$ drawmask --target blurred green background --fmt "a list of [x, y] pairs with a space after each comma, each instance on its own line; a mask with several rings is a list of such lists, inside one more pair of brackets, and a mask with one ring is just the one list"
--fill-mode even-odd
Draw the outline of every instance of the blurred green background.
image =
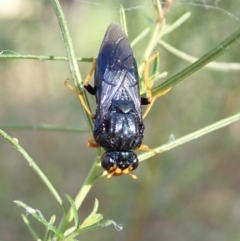
[[[207, 240], [240, 240], [240, 122], [236, 123], [172, 150], [141, 164], [135, 173], [139, 177], [136, 181], [127, 176], [107, 180], [106, 178], [99, 179], [91, 190], [79, 212], [81, 222], [92, 209], [95, 197], [101, 202], [99, 212], [106, 217], [124, 225], [122, 232], [116, 231], [113, 226], [82, 234], [78, 239], [91, 241], [106, 240], [127, 241], [131, 240], [148, 241], [163, 240], [168, 241]], [[1, 82], [0, 93], [0, 124], [33, 124], [40, 123], [83, 127], [87, 127], [78, 98], [63, 85], [63, 81], [71, 76], [67, 62], [54, 61], [16, 60], [0, 59]], [[144, 143], [151, 147], [167, 143], [172, 132], [177, 138], [238, 112], [240, 104], [240, 93], [239, 72], [220, 72], [205, 70], [200, 70], [173, 88], [171, 92], [157, 101], [145, 121], [146, 129]], [[22, 157], [2, 136], [0, 142], [0, 240], [33, 240], [19, 215], [25, 211], [14, 204], [13, 200], [21, 200], [34, 208], [39, 209], [47, 220], [55, 213], [60, 220], [62, 211], [40, 179]], [[96, 156], [96, 151], [85, 146], [91, 134], [64, 133], [40, 131], [29, 131], [5, 130], [12, 136], [18, 138], [19, 142], [36, 162], [65, 200], [64, 194], [69, 194], [74, 198], [82, 184]], [[23, 54], [55, 55], [66, 56], [65, 50], [57, 20], [50, 1], [36, 0], [0, 0], [0, 50], [10, 50]], [[121, 3], [126, 10], [130, 41], [147, 27], [155, 24], [156, 12], [150, 0], [117, 0], [113, 1], [107, 0], [94, 2], [65, 0], [61, 2], [69, 26], [77, 56], [82, 57], [96, 57], [107, 26], [112, 22], [119, 22], [119, 7]], [[171, 23], [188, 11], [192, 11], [192, 16], [185, 24], [163, 39], [179, 49], [197, 57], [201, 57], [239, 28], [240, 18], [240, 6], [238, 1], [179, 1], [174, 2], [167, 16], [167, 22]], [[161, 71], [167, 71], [170, 77], [189, 65], [166, 51], [159, 47], [161, 54]], [[239, 44], [227, 52], [216, 61], [240, 62]], [[146, 37], [142, 42], [134, 47], [134, 52], [139, 62], [148, 40]], [[78, 63], [83, 78], [91, 67], [89, 63]], [[43, 227], [30, 217], [38, 231], [43, 238]], [[209, 7], [204, 6], [205, 2]]]

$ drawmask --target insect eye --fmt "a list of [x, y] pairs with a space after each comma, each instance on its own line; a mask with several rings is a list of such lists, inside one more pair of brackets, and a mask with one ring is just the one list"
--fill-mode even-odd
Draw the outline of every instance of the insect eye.
[[135, 158], [132, 162], [131, 164], [132, 168], [132, 170], [135, 170], [138, 166], [139, 162], [137, 158]]
[[110, 156], [105, 154], [105, 155], [102, 156], [102, 159], [101, 164], [104, 169], [108, 171], [109, 169], [115, 165], [114, 159]]

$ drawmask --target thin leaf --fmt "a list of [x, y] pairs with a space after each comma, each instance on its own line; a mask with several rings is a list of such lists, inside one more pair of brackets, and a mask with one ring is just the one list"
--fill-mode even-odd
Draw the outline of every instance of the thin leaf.
[[[154, 83], [166, 77], [168, 74], [167, 72], [164, 72], [160, 74], [155, 76], [151, 76], [150, 86], [153, 86]], [[146, 84], [142, 86], [141, 85], [140, 94], [141, 95], [147, 94], [146, 93]]]
[[173, 23], [172, 24], [167, 26], [168, 27], [163, 28], [162, 33], [161, 31], [161, 36], [167, 35], [168, 34], [172, 32], [177, 28], [181, 26], [184, 22], [190, 18], [191, 14], [191, 12], [187, 12], [183, 15]]
[[152, 76], [157, 76], [161, 73], [159, 71], [160, 63], [160, 56], [159, 55], [154, 59], [153, 63], [152, 74]]
[[175, 75], [158, 86], [153, 89], [152, 92], [153, 96], [157, 95], [158, 93], [162, 92], [175, 85], [204, 66], [211, 61], [221, 55], [231, 47], [232, 47], [236, 44], [237, 44], [240, 37], [240, 29], [234, 33], [220, 44], [212, 50], [206, 54], [197, 61], [179, 73]]
[[120, 6], [120, 21], [121, 25], [123, 28], [127, 36], [128, 36], [128, 33], [126, 21], [125, 10], [121, 4]]
[[[51, 227], [52, 226], [53, 226], [56, 220], [56, 216], [54, 214], [50, 219], [49, 223]], [[51, 230], [48, 228], [47, 227], [46, 234], [44, 240], [44, 241], [48, 241], [49, 239]]]
[[89, 129], [87, 128], [83, 128], [67, 126], [62, 126], [47, 124], [27, 124], [23, 125], [19, 124], [2, 124], [1, 123], [0, 128], [4, 129], [17, 130], [36, 130], [51, 131], [64, 132], [83, 133], [88, 133], [89, 131]]
[[[203, 68], [204, 68], [217, 71], [240, 71], [240, 63], [236, 63], [218, 62], [212, 61], [204, 66]], [[161, 40], [159, 40], [159, 44], [171, 53], [180, 58], [188, 62], [192, 63], [198, 60], [198, 59], [177, 49], [165, 42]]]
[[31, 225], [30, 222], [26, 216], [22, 214], [22, 216], [23, 220], [31, 234], [32, 234], [33, 238], [37, 241], [41, 241], [41, 239], [40, 239]]
[[[28, 59], [44, 61], [46, 60], [53, 61], [68, 61], [68, 58], [66, 57], [61, 56], [45, 55], [38, 55], [22, 54], [16, 53], [13, 51], [9, 50], [5, 50], [0, 53], [0, 59]], [[77, 60], [79, 62], [86, 62], [91, 63], [93, 62], [93, 58], [88, 58], [82, 57], [84, 58], [78, 57]], [[9, 52], [12, 54], [3, 54], [3, 52]]]
[[116, 228], [117, 231], [121, 231], [123, 229], [122, 225], [117, 224], [115, 221], [111, 220], [104, 220], [98, 223], [93, 224], [95, 225], [89, 226], [79, 230], [79, 234], [80, 233], [84, 232], [89, 231], [100, 228], [105, 227], [112, 225]]
[[[76, 87], [79, 92], [83, 93], [84, 99], [88, 104], [86, 94], [83, 88], [82, 80], [79, 72], [75, 54], [71, 38], [64, 14], [62, 10], [61, 6], [58, 0], [51, 0], [53, 6], [60, 26], [68, 57], [69, 61], [69, 64], [73, 79]], [[79, 191], [74, 201], [77, 209], [78, 210], [87, 194], [91, 188], [96, 177], [96, 172], [98, 169], [97, 162], [98, 164], [98, 159], [96, 159], [91, 168], [83, 185]], [[72, 209], [70, 209], [66, 216], [63, 217], [60, 223], [59, 228], [62, 232], [64, 232], [74, 217]], [[93, 121], [84, 108], [83, 107], [84, 114], [89, 127], [92, 133], [93, 131]], [[99, 156], [101, 151], [99, 147], [97, 150]]]
[[[60, 4], [58, 0], [51, 0], [53, 6], [57, 17], [63, 38], [68, 58], [68, 61], [72, 77], [74, 81], [74, 83], [78, 92], [83, 94], [84, 101], [88, 104], [86, 94], [84, 90], [83, 83], [79, 70], [77, 60], [72, 42], [72, 40], [66, 20], [66, 19]], [[93, 122], [91, 118], [86, 111], [85, 108], [82, 108], [84, 113], [85, 118], [91, 131], [93, 132]]]
[[154, 76], [151, 77], [153, 78], [151, 82], [154, 83], [157, 81], [158, 81], [163, 78], [164, 78], [169, 74], [166, 72], [164, 72], [158, 75]]
[[87, 226], [89, 227], [82, 228], [76, 231], [69, 236], [67, 237], [65, 241], [71, 241], [72, 239], [80, 234], [85, 232], [94, 230], [105, 227], [112, 225], [114, 225], [114, 227], [115, 227], [117, 231], [121, 231], [123, 229], [122, 225], [117, 224], [115, 221], [111, 220], [103, 220], [103, 221], [96, 223], [91, 226]]
[[[97, 174], [97, 172], [99, 169], [99, 164], [98, 166], [99, 158], [100, 157], [97, 157], [94, 162], [89, 173], [84, 182], [76, 197], [74, 201], [77, 210], [79, 209], [83, 201], [93, 185], [94, 181], [101, 176]], [[63, 217], [59, 226], [61, 231], [62, 229], [64, 233], [65, 229], [66, 230], [70, 222], [72, 221], [73, 217], [73, 212], [71, 208], [65, 217]]]
[[65, 195], [71, 205], [71, 206], [73, 213], [75, 226], [75, 230], [77, 230], [79, 226], [79, 219], [77, 209], [73, 199], [67, 194]]
[[65, 238], [63, 234], [49, 223], [47, 222], [40, 211], [36, 209], [34, 209], [27, 205], [21, 201], [15, 200], [14, 203], [15, 203], [19, 206], [24, 208], [28, 214], [30, 214], [37, 220], [41, 223], [48, 229], [52, 230], [56, 235], [62, 239], [64, 239]]
[[132, 48], [145, 37], [148, 35], [151, 30], [151, 28], [149, 27], [147, 28], [140, 33], [133, 41], [132, 39], [131, 46]]
[[94, 206], [92, 211], [89, 215], [83, 222], [80, 226], [80, 229], [83, 228], [90, 226], [91, 226], [96, 223], [102, 220], [103, 218], [104, 217], [100, 214], [97, 214], [98, 206], [99, 208], [99, 203], [97, 199], [95, 199]]
[[84, 222], [80, 225], [80, 229], [85, 228], [89, 226], [91, 226], [95, 224], [100, 222], [103, 218], [103, 215], [101, 214], [95, 214], [91, 216], [91, 218], [86, 219], [88, 220], [84, 220]]
[[45, 175], [37, 165], [34, 161], [28, 154], [20, 145], [16, 139], [17, 138], [12, 138], [5, 132], [1, 130], [0, 131], [0, 135], [1, 135], [11, 143], [23, 156], [28, 163], [33, 169], [36, 173], [42, 180], [47, 187], [50, 191], [54, 197], [61, 206], [63, 208], [64, 212], [66, 212], [65, 207], [62, 200], [60, 196], [57, 192], [56, 190], [48, 179]]
[[[240, 120], [240, 112], [236, 114], [220, 121], [216, 122], [197, 131], [191, 133], [175, 140], [170, 142], [170, 143], [154, 148], [157, 151], [161, 153], [162, 152], [167, 151], [180, 145], [184, 144], [188, 142], [196, 139], [202, 136], [207, 134], [224, 127], [229, 125], [235, 122]], [[153, 152], [148, 152], [138, 155], [139, 161], [143, 161], [157, 154]]]

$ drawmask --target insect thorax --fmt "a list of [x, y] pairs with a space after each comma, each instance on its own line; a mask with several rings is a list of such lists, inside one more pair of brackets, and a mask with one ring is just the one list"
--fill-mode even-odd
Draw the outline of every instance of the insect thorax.
[[94, 136], [96, 141], [100, 145], [106, 150], [110, 151], [121, 150], [130, 150], [137, 149], [141, 144], [143, 137], [144, 126], [142, 121], [139, 117], [135, 110], [133, 101], [119, 99], [117, 100], [113, 100], [110, 109], [109, 114], [107, 115], [102, 123], [100, 123], [96, 120], [98, 124], [95, 121], [95, 125]]

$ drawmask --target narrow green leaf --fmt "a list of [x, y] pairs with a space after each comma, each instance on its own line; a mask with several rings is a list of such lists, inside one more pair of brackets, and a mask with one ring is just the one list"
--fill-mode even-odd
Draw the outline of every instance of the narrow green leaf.
[[[54, 56], [38, 55], [22, 54], [16, 53], [13, 51], [8, 51], [12, 53], [10, 54], [0, 54], [0, 59], [28, 59], [44, 61], [46, 60], [55, 61], [68, 61], [68, 58], [63, 56]], [[93, 61], [93, 59], [92, 58], [88, 58], [82, 57], [84, 58], [78, 57], [77, 60], [79, 62], [85, 62], [92, 63]]]
[[22, 214], [22, 216], [23, 220], [31, 234], [32, 234], [33, 238], [37, 241], [41, 241], [41, 239], [40, 239], [31, 225], [30, 222], [26, 216]]
[[204, 66], [211, 61], [221, 55], [231, 47], [232, 47], [236, 44], [237, 44], [240, 37], [240, 29], [234, 33], [226, 39], [220, 44], [212, 50], [206, 54], [197, 61], [177, 74], [167, 80], [158, 86], [153, 89], [152, 92], [153, 96], [157, 95], [158, 93], [162, 92], [175, 85]]
[[163, 78], [164, 78], [169, 74], [166, 72], [164, 72], [158, 75], [154, 76], [153, 75], [153, 80], [150, 82], [155, 83], [157, 81], [158, 81]]
[[120, 21], [121, 25], [123, 28], [127, 36], [128, 36], [128, 33], [126, 21], [125, 11], [122, 5], [120, 5], [120, 11], [119, 9], [120, 13]]
[[156, 76], [160, 74], [159, 70], [160, 64], [160, 56], [158, 56], [154, 59], [153, 63], [152, 74], [152, 76]]
[[80, 226], [80, 229], [85, 228], [89, 226], [95, 225], [94, 224], [99, 222], [103, 219], [103, 215], [101, 214], [95, 214], [85, 220], [84, 221]]
[[[219, 62], [211, 61], [210, 63], [206, 64], [203, 68], [209, 69], [212, 70], [224, 72], [235, 71], [240, 71], [240, 63], [235, 63]], [[163, 47], [168, 51], [181, 59], [186, 60], [184, 61], [192, 63], [198, 60], [198, 58], [192, 56], [175, 48], [169, 44], [162, 40], [159, 40], [159, 44]]]
[[148, 35], [151, 30], [151, 28], [149, 27], [147, 28], [140, 33], [133, 41], [132, 39], [131, 46], [132, 48], [145, 37]]
[[65, 195], [69, 202], [71, 206], [73, 213], [75, 226], [75, 230], [77, 230], [79, 226], [79, 219], [77, 209], [73, 199], [67, 194]]
[[97, 214], [98, 206], [99, 208], [99, 203], [97, 199], [95, 199], [94, 206], [92, 211], [89, 215], [83, 222], [80, 226], [80, 228], [84, 228], [90, 226], [91, 226], [96, 223], [102, 220], [103, 218], [102, 214]]
[[123, 229], [122, 225], [117, 224], [115, 221], [111, 220], [103, 220], [99, 222], [94, 224], [91, 226], [85, 227], [78, 230], [73, 233], [67, 237], [65, 241], [72, 241], [73, 238], [84, 232], [92, 231], [97, 229], [106, 227], [112, 225], [114, 226], [117, 231], [121, 231]]
[[[74, 49], [71, 36], [69, 30], [67, 22], [64, 14], [60, 4], [58, 0], [51, 0], [56, 16], [57, 17], [63, 38], [68, 58], [69, 67], [71, 72], [72, 77], [74, 81], [75, 86], [78, 91], [78, 92], [83, 94], [84, 101], [88, 104], [88, 102], [86, 94], [84, 90], [83, 83], [79, 70], [77, 60]], [[84, 115], [90, 129], [92, 133], [93, 131], [93, 121], [86, 111], [84, 107], [83, 109], [82, 107]]]
[[99, 206], [99, 202], [95, 197], [94, 206], [92, 212], [91, 211], [90, 216], [96, 214], [98, 210]]
[[93, 224], [95, 225], [89, 226], [79, 230], [79, 234], [80, 233], [93, 230], [96, 229], [106, 227], [112, 225], [116, 228], [117, 231], [121, 231], [123, 229], [122, 225], [116, 223], [115, 221], [111, 220], [103, 220], [103, 221]]
[[184, 22], [190, 18], [191, 14], [191, 12], [187, 12], [183, 15], [173, 23], [169, 25], [165, 28], [163, 30], [161, 33], [161, 37], [162, 36], [166, 35], [172, 32], [177, 28], [181, 26]]
[[39, 209], [34, 209], [27, 205], [21, 201], [17, 200], [15, 200], [14, 203], [15, 203], [19, 206], [24, 208], [28, 214], [32, 215], [32, 216], [46, 227], [46, 229], [49, 229], [53, 231], [56, 235], [62, 239], [64, 239], [64, 235], [58, 230], [45, 220], [44, 216], [42, 214]]
[[[99, 157], [97, 157], [94, 162], [89, 173], [85, 180], [76, 197], [74, 201], [76, 206], [77, 210], [79, 209], [83, 201], [93, 185], [96, 179], [100, 177], [97, 173], [99, 169], [98, 161], [99, 163]], [[73, 217], [73, 213], [72, 209], [70, 209], [65, 217], [63, 217], [59, 226], [63, 233], [66, 229], [67, 229], [70, 222], [72, 221]]]
[[82, 128], [69, 126], [62, 126], [47, 124], [27, 124], [23, 125], [19, 124], [2, 124], [1, 123], [0, 128], [4, 129], [17, 130], [34, 130], [51, 131], [64, 132], [83, 133], [88, 133], [90, 129], [86, 128]]
[[[190, 141], [194, 140], [202, 136], [207, 134], [224, 127], [233, 123], [240, 120], [240, 113], [238, 113], [234, 115], [220, 121], [216, 122], [197, 131], [191, 133], [175, 140], [170, 142], [170, 143], [154, 148], [155, 150], [161, 152], [159, 153], [166, 151]], [[139, 161], [143, 161], [157, 154], [153, 152], [145, 152], [147, 153], [140, 154], [138, 157]]]
[[34, 161], [23, 148], [19, 145], [18, 141], [14, 138], [12, 138], [5, 132], [1, 130], [0, 131], [0, 135], [1, 135], [11, 143], [23, 156], [28, 163], [42, 180], [48, 188], [53, 195], [54, 197], [61, 206], [63, 209], [65, 213], [66, 211], [64, 205], [60, 196], [57, 192], [56, 190], [48, 179], [45, 175], [37, 165]]
[[[50, 240], [50, 235], [51, 229], [50, 231], [49, 226], [46, 231], [46, 235], [45, 236], [44, 241], [46, 241]], [[52, 226], [53, 226], [56, 220], [56, 216], [54, 214], [50, 219], [49, 223], [51, 227]]]

